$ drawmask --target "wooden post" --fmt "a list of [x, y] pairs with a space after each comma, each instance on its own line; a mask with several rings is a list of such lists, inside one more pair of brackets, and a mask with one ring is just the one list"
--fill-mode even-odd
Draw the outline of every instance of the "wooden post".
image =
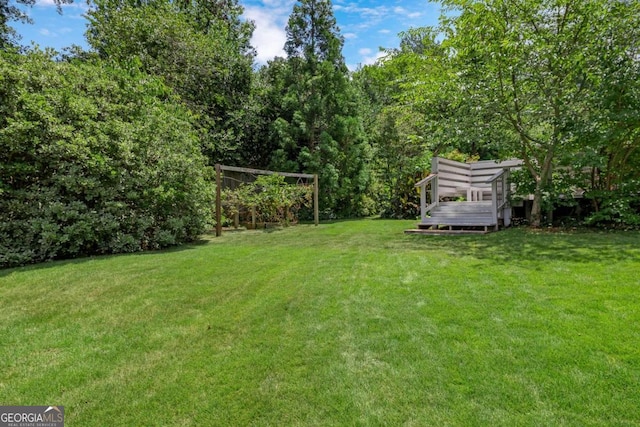
[[497, 179], [496, 179], [491, 182], [492, 188], [492, 219], [495, 223], [495, 229], [497, 230], [498, 226], [497, 219], [498, 200], [497, 189]]
[[221, 190], [221, 169], [220, 164], [216, 164], [215, 169], [216, 167], [216, 237], [221, 236], [222, 232], [222, 213]]
[[319, 223], [319, 194], [318, 175], [314, 174], [313, 180], [314, 178], [314, 224], [317, 226]]
[[503, 224], [505, 228], [510, 226], [511, 220], [512, 211], [511, 202], [511, 194], [510, 173], [510, 169], [505, 169], [504, 179], [503, 184], [503, 190], [505, 202], [503, 213]]
[[435, 203], [437, 207], [438, 205], [439, 207], [439, 190], [438, 188], [439, 184], [439, 180], [438, 176], [435, 176], [433, 180], [431, 182], [431, 204]]
[[420, 186], [420, 201], [421, 221], [422, 223], [426, 222], [426, 213], [427, 213], [426, 209], [427, 205], [426, 192], [426, 187], [426, 183]]

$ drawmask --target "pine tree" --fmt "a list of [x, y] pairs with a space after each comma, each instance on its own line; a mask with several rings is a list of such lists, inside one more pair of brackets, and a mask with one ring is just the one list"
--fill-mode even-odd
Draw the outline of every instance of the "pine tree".
[[327, 61], [343, 72], [346, 72], [342, 50], [344, 39], [339, 34], [339, 29], [333, 14], [330, 0], [303, 0], [294, 6], [286, 28], [287, 38], [285, 45], [285, 50], [289, 58], [300, 58], [305, 60], [310, 68], [314, 68], [318, 63]]
[[343, 39], [340, 34], [329, 0], [302, 0], [294, 6], [288, 22], [285, 49], [288, 55], [287, 90], [283, 97], [281, 115], [273, 124], [273, 134], [277, 136], [280, 147], [271, 158], [273, 167], [298, 169], [319, 174], [322, 191], [321, 204], [328, 213], [342, 215], [356, 215], [364, 213], [364, 195], [368, 187], [369, 177], [366, 164], [367, 146], [355, 99], [355, 93], [348, 79], [348, 71], [342, 55]]

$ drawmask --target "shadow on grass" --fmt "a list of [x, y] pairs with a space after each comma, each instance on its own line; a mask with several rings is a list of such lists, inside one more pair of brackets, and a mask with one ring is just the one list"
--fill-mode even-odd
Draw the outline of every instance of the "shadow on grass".
[[108, 258], [111, 259], [123, 257], [143, 256], [182, 252], [188, 250], [192, 250], [204, 245], [208, 244], [211, 240], [204, 235], [202, 238], [186, 244], [160, 249], [134, 252], [111, 254], [90, 255], [71, 259], [61, 259], [46, 261], [34, 264], [27, 264], [22, 266], [0, 269], [0, 278], [5, 277], [13, 273], [19, 273], [39, 270], [69, 265], [77, 265], [89, 262]]
[[522, 228], [515, 228], [487, 235], [439, 236], [428, 236], [416, 235], [408, 236], [398, 244], [398, 249], [432, 251], [443, 251], [452, 255], [469, 256], [481, 259], [491, 259], [497, 262], [512, 263], [557, 261], [571, 263], [640, 261], [640, 232], [597, 232], [593, 231], [555, 232], [538, 231]]

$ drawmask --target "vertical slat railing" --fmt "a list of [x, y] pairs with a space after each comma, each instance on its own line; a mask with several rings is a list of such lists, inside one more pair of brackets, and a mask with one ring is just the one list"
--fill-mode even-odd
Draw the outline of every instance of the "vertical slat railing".
[[502, 216], [500, 213], [503, 208], [505, 204], [505, 187], [506, 189], [505, 180], [508, 169], [503, 169], [497, 173], [488, 181], [491, 185], [492, 203], [492, 207], [491, 211], [492, 215], [492, 219], [495, 224], [496, 231], [498, 228], [498, 219]]
[[498, 227], [498, 219], [503, 219], [505, 226], [508, 226], [510, 222], [510, 210], [508, 213], [506, 209], [510, 209], [509, 204], [509, 176], [510, 172], [509, 168], [504, 168], [503, 170], [497, 173], [488, 181], [491, 185], [492, 191], [492, 218], [496, 225], [496, 230]]
[[[420, 202], [421, 220], [425, 222], [427, 212], [430, 211], [434, 207], [438, 205], [438, 178], [436, 174], [432, 174], [427, 177], [419, 182], [415, 186], [420, 188]], [[431, 197], [431, 203], [427, 206], [427, 185], [431, 186], [429, 193]]]
[[491, 182], [491, 190], [492, 204], [492, 208], [491, 210], [493, 223], [497, 224], [497, 220], [498, 200], [497, 187], [498, 187], [497, 183], [497, 179], [493, 179]]

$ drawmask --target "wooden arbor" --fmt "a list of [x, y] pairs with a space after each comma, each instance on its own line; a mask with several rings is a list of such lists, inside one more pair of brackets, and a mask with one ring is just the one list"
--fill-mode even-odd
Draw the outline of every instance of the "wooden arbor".
[[319, 225], [319, 212], [318, 193], [319, 189], [318, 182], [318, 178], [317, 174], [305, 174], [281, 172], [248, 168], [228, 166], [216, 164], [216, 236], [220, 236], [222, 233], [222, 197], [221, 193], [222, 187], [222, 179], [224, 171], [257, 175], [277, 175], [301, 179], [313, 179], [313, 197], [314, 219], [314, 224]]

